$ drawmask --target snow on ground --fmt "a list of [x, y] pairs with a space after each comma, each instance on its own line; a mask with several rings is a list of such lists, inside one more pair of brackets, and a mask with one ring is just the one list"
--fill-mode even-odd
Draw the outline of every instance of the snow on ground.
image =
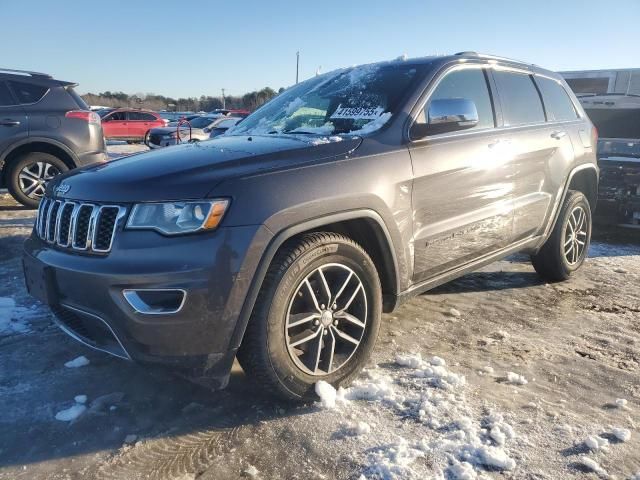
[[83, 355], [81, 355], [65, 363], [64, 366], [68, 368], [77, 368], [85, 366], [90, 364], [90, 361]]
[[13, 298], [4, 297], [0, 297], [0, 335], [4, 335], [26, 333], [30, 331], [29, 320], [40, 314], [37, 306], [29, 308], [18, 306]]
[[[364, 458], [361, 478], [390, 480], [399, 479], [446, 478], [472, 479], [487, 471], [510, 471], [516, 467], [516, 462], [510, 455], [509, 451], [516, 436], [515, 431], [502, 414], [488, 408], [481, 412], [477, 411], [467, 399], [468, 386], [465, 377], [450, 370], [442, 358], [434, 356], [425, 361], [419, 354], [396, 355], [395, 365], [368, 369], [349, 388], [336, 390], [325, 382], [318, 382], [316, 390], [321, 400], [319, 405], [323, 408], [337, 409], [341, 415], [348, 413], [354, 416], [380, 420], [379, 410], [394, 421], [385, 420], [383, 436], [392, 438], [389, 442], [379, 442], [379, 429], [374, 428], [375, 435], [365, 437], [361, 445], [361, 454]], [[409, 422], [413, 424], [413, 436], [406, 435], [405, 428], [390, 427], [398, 422]], [[369, 423], [358, 419], [357, 425], [366, 425], [362, 430], [362, 435], [369, 433]], [[428, 457], [428, 468], [421, 462]]]

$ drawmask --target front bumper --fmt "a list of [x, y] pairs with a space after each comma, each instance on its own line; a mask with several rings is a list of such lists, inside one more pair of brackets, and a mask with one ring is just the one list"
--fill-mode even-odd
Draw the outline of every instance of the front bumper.
[[[260, 258], [271, 237], [270, 232], [263, 226], [220, 228], [214, 232], [168, 238], [151, 231], [118, 231], [109, 256], [82, 255], [50, 245], [33, 234], [25, 242], [23, 260], [28, 291], [51, 307], [61, 327], [75, 338], [96, 349], [139, 362], [164, 364], [182, 370], [189, 376], [216, 378], [220, 387], [225, 385], [237, 348], [232, 342], [240, 313]], [[185, 304], [176, 313], [151, 315], [138, 312], [126, 299], [123, 290], [180, 289], [186, 292]]]

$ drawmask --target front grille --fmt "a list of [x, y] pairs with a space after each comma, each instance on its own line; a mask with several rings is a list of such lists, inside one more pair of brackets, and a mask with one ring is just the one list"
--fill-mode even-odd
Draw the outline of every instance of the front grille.
[[89, 253], [108, 253], [111, 249], [118, 222], [126, 212], [126, 208], [121, 206], [92, 204], [80, 202], [57, 200], [46, 197], [41, 201], [36, 222], [36, 232], [40, 238], [56, 246]]

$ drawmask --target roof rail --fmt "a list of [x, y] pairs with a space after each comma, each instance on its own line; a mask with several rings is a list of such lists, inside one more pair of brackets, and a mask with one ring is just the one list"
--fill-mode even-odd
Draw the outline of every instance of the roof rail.
[[476, 56], [482, 58], [492, 59], [506, 61], [514, 62], [527, 65], [536, 65], [531, 63], [520, 60], [507, 57], [489, 54], [485, 54], [472, 51], [464, 51], [453, 54], [459, 56], [467, 55], [472, 56]]
[[38, 72], [22, 70], [11, 69], [1, 68], [0, 66], [0, 73], [12, 73], [32, 76], [37, 77], [52, 78], [52, 76], [48, 74]]

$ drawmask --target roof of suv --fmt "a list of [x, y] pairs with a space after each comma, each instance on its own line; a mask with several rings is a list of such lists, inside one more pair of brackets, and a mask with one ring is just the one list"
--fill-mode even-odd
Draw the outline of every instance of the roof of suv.
[[12, 69], [8, 69], [0, 67], [0, 78], [3, 78], [12, 80], [23, 81], [30, 78], [30, 79], [37, 80], [37, 83], [47, 83], [64, 86], [76, 86], [78, 83], [53, 79], [51, 75], [44, 73], [22, 70]]

